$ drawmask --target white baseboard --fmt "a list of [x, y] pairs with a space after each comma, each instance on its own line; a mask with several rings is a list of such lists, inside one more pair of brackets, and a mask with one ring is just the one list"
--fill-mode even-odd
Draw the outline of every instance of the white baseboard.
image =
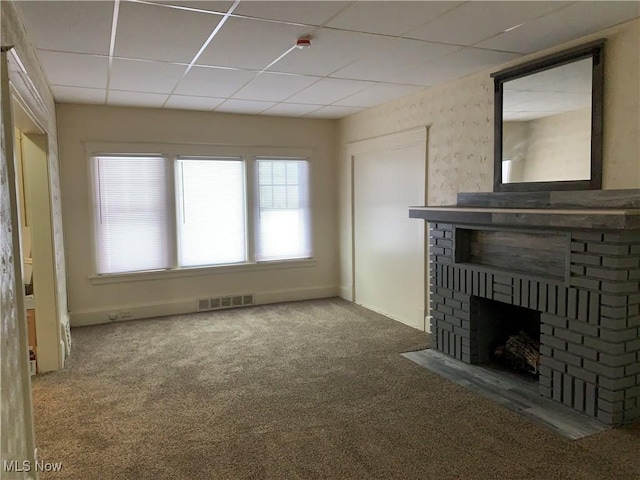
[[425, 319], [424, 331], [428, 333], [431, 333], [430, 326], [432, 317], [430, 316], [426, 316]]
[[[104, 309], [80, 312], [70, 312], [71, 327], [77, 327], [131, 320], [157, 317], [162, 316], [183, 314], [197, 312], [197, 299], [193, 298], [177, 302], [137, 305], [119, 305]], [[340, 289], [336, 286], [318, 286], [305, 288], [269, 291], [254, 293], [254, 305], [258, 305], [333, 297], [338, 296]], [[124, 319], [109, 320], [110, 312], [120, 312], [126, 311], [131, 314]], [[242, 294], [252, 292], [238, 292]]]
[[353, 295], [353, 289], [351, 285], [341, 285], [340, 287], [340, 291], [339, 296], [344, 299], [350, 301], [354, 302]]

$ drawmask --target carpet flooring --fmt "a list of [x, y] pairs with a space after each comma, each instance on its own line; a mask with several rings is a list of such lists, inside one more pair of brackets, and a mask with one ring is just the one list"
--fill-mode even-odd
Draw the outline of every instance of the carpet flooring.
[[63, 463], [62, 472], [42, 474], [41, 479], [172, 479], [449, 479], [640, 480], [640, 425], [627, 426], [573, 442], [400, 356], [401, 352], [426, 348], [428, 335], [339, 299], [325, 299], [84, 327], [73, 329], [73, 354], [65, 370], [33, 378], [35, 428], [40, 460]]

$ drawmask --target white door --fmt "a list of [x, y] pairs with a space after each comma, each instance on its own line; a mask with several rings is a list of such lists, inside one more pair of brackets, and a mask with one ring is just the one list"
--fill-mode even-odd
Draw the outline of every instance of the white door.
[[426, 130], [420, 130], [368, 140], [353, 146], [354, 248], [355, 302], [365, 307], [383, 314], [421, 330], [425, 328], [425, 246], [424, 241], [425, 221], [409, 218], [409, 206], [425, 205], [426, 155]]

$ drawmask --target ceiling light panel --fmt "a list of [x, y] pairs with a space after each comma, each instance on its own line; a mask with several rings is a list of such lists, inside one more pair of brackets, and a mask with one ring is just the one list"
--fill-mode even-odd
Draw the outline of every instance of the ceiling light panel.
[[79, 87], [72, 87], [51, 85], [51, 88], [56, 102], [67, 103], [105, 104], [106, 90], [102, 89], [95, 89]]
[[51, 1], [19, 1], [14, 3], [22, 14], [25, 26], [29, 33], [30, 38], [36, 47], [68, 52], [102, 54], [108, 54], [114, 2], [100, 1], [67, 1], [63, 2]]
[[253, 114], [259, 114], [276, 104], [273, 102], [264, 102], [243, 100], [229, 99], [216, 108], [216, 111], [221, 112]]
[[187, 66], [167, 63], [134, 60], [114, 59], [111, 69], [111, 73], [110, 88], [120, 90], [143, 91], [153, 93], [170, 93], [176, 84], [182, 78]]
[[198, 60], [198, 64], [261, 70], [293, 46], [297, 38], [309, 33], [309, 28], [265, 21], [240, 18], [229, 18]]
[[636, 18], [640, 16], [640, 2], [634, 1], [580, 1], [560, 10], [527, 23], [516, 29], [482, 42], [476, 45], [483, 48], [498, 49], [526, 53], [530, 53], [553, 46], [626, 21]]
[[127, 106], [152, 107], [158, 108], [162, 106], [167, 98], [166, 94], [121, 91], [115, 90], [109, 90], [108, 105]]
[[337, 1], [241, 1], [233, 14], [243, 15], [258, 18], [320, 26], [343, 9], [349, 2]]
[[116, 33], [115, 56], [159, 61], [189, 63], [223, 17], [218, 15], [168, 8], [161, 6], [138, 3], [121, 2], [119, 13], [118, 27]]
[[173, 95], [166, 101], [165, 108], [183, 109], [207, 111], [212, 110], [223, 102], [226, 99], [220, 98], [214, 98], [200, 97], [177, 95]]
[[424, 87], [404, 85], [378, 84], [341, 100], [334, 105], [354, 107], [372, 107], [414, 93], [423, 89]]
[[107, 81], [108, 61], [108, 57], [99, 57], [91, 55], [52, 52], [39, 50], [37, 55], [45, 71], [48, 80], [50, 84], [66, 86], [88, 87], [93, 88], [106, 88]]
[[295, 75], [288, 75], [268, 73], [262, 73], [254, 78], [253, 80], [234, 95], [233, 98], [250, 100], [271, 101], [280, 101], [293, 95], [321, 79], [319, 77], [315, 77]]
[[331, 104], [366, 88], [376, 84], [372, 82], [326, 78], [312, 85], [308, 88], [297, 94], [287, 99], [288, 102], [295, 103], [301, 103], [323, 105]]
[[198, 96], [203, 96], [221, 98], [225, 98], [230, 96], [256, 76], [256, 72], [237, 70], [213, 68], [201, 67], [193, 67], [179, 84], [175, 92], [176, 94]]
[[399, 36], [437, 17], [454, 8], [464, 2], [412, 1], [355, 1], [350, 7], [330, 21], [327, 25], [332, 27], [362, 32]]
[[497, 34], [501, 33], [506, 29], [553, 11], [570, 4], [570, 2], [542, 1], [520, 1], [516, 2], [502, 1], [469, 2], [449, 12], [437, 19], [408, 33], [406, 37], [424, 40], [470, 46]]
[[381, 81], [385, 82], [392, 81], [402, 72], [412, 68], [413, 66], [423, 64], [428, 60], [443, 57], [461, 48], [459, 47], [407, 39], [389, 39], [386, 47], [380, 49], [373, 55], [358, 61], [334, 73], [330, 77], [357, 79]]
[[393, 40], [383, 36], [323, 28], [314, 32], [311, 41], [311, 46], [307, 49], [301, 50], [297, 49], [291, 52], [269, 69], [273, 71], [307, 74], [311, 75], [326, 76], [365, 56], [373, 54], [388, 46]]

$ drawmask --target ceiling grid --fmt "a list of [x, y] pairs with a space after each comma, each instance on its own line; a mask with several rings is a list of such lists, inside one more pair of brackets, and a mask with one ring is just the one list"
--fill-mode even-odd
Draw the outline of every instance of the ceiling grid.
[[[16, 3], [35, 45], [57, 102], [123, 105], [322, 118], [338, 118], [461, 77], [502, 64], [522, 56], [640, 17], [640, 1], [317, 1], [101, 0], [97, 1], [33, 1]], [[295, 48], [297, 38], [310, 36], [311, 47], [303, 49]]]

